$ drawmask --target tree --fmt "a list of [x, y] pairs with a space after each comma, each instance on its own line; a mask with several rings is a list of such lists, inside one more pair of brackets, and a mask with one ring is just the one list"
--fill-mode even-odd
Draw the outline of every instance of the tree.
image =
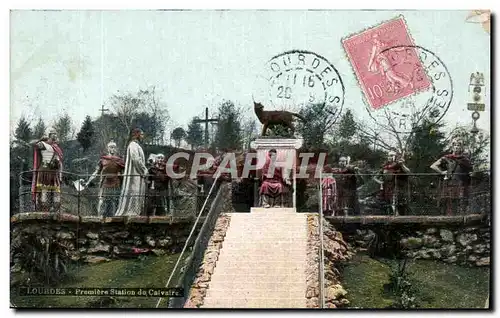
[[135, 94], [130, 93], [118, 94], [113, 95], [109, 102], [116, 118], [120, 123], [123, 128], [123, 133], [128, 135], [135, 126], [140, 125], [145, 133], [147, 142], [158, 144], [163, 141], [164, 137], [166, 124], [169, 122], [170, 118], [166, 105], [160, 101], [156, 93], [154, 86], [144, 90], [140, 90]]
[[214, 142], [215, 146], [219, 149], [225, 148], [229, 148], [235, 150], [241, 149], [242, 137], [242, 131], [240, 121], [240, 115], [242, 111], [236, 107], [232, 101], [225, 101], [220, 104], [218, 109], [219, 119], [217, 130], [215, 135]]
[[325, 135], [332, 129], [335, 122], [331, 115], [325, 108], [325, 104], [313, 104], [308, 107], [304, 108], [300, 111], [300, 115], [306, 119], [303, 121], [299, 121], [298, 130], [301, 134], [304, 140], [304, 146], [307, 148], [321, 149], [324, 144]]
[[58, 138], [61, 143], [65, 142], [69, 139], [72, 128], [72, 121], [70, 116], [66, 113], [63, 114], [63, 115], [56, 120], [53, 126], [58, 136]]
[[348, 140], [350, 139], [356, 134], [357, 130], [357, 125], [353, 115], [350, 109], [347, 109], [345, 113], [343, 114], [341, 119], [339, 123], [339, 126], [337, 130], [338, 136], [343, 140]]
[[250, 149], [250, 145], [252, 141], [256, 139], [258, 135], [257, 127], [257, 123], [255, 119], [251, 118], [248, 118], [244, 123], [242, 129], [242, 136], [243, 142], [245, 149]]
[[191, 145], [191, 149], [196, 148], [204, 144], [203, 135], [203, 130], [200, 124], [195, 122], [195, 121], [199, 119], [198, 117], [194, 117], [189, 124], [187, 132], [186, 141]]
[[186, 132], [182, 127], [178, 127], [174, 129], [171, 134], [171, 138], [175, 141], [176, 147], [179, 148], [180, 146], [181, 141], [185, 138], [186, 138]]
[[86, 152], [90, 147], [92, 143], [95, 132], [91, 118], [87, 115], [84, 121], [80, 130], [77, 135], [77, 139], [80, 144], [82, 147], [84, 152]]
[[442, 131], [444, 124], [440, 123], [434, 123], [430, 118], [424, 118], [419, 126], [413, 126], [411, 137], [408, 141], [408, 147], [409, 155], [407, 161], [407, 166], [414, 172], [429, 172], [430, 165], [443, 155], [446, 147], [446, 137], [444, 132]]
[[464, 152], [469, 155], [475, 167], [481, 167], [488, 163], [488, 155], [490, 144], [490, 138], [489, 134], [485, 131], [478, 131], [476, 135], [470, 131], [472, 127], [466, 126], [457, 126], [449, 135], [447, 142], [448, 145], [451, 144], [451, 140], [456, 138], [460, 139], [463, 144], [464, 148]]
[[33, 137], [38, 139], [46, 135], [46, 129], [47, 128], [42, 118], [39, 118], [39, 119], [33, 130]]
[[29, 142], [32, 138], [33, 133], [29, 123], [28, 122], [24, 116], [19, 119], [17, 126], [15, 130], [15, 138], [20, 141]]

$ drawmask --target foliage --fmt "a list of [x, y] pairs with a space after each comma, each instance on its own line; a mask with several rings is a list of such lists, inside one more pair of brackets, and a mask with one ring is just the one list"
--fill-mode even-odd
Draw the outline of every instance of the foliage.
[[349, 140], [353, 137], [354, 137], [357, 131], [357, 124], [352, 113], [350, 109], [347, 109], [345, 113], [343, 114], [338, 126], [337, 130], [337, 134], [340, 138], [342, 140]]
[[218, 110], [219, 120], [214, 140], [214, 145], [219, 149], [225, 148], [229, 148], [235, 150], [241, 149], [242, 140], [241, 117], [241, 110], [237, 108], [232, 101], [224, 101], [219, 105]]
[[119, 136], [125, 135], [127, 140], [131, 130], [138, 126], [145, 132], [145, 143], [152, 143], [157, 144], [162, 142], [164, 138], [166, 124], [169, 122], [170, 118], [166, 105], [157, 96], [155, 86], [143, 90], [139, 90], [136, 94], [128, 93], [114, 94], [109, 101], [113, 113], [108, 119], [111, 117], [117, 122], [113, 124], [115, 129], [119, 128]]
[[14, 239], [11, 245], [13, 258], [17, 260], [21, 270], [30, 273], [30, 278], [38, 282], [48, 284], [53, 284], [59, 282], [67, 273], [69, 264], [71, 260], [70, 255], [71, 246], [69, 244], [54, 238], [46, 233], [28, 233], [26, 232]]
[[464, 148], [464, 152], [469, 155], [474, 165], [474, 168], [478, 170], [487, 165], [488, 160], [487, 155], [488, 150], [489, 152], [490, 141], [490, 137], [488, 133], [484, 131], [479, 131], [475, 136], [471, 131], [471, 127], [456, 127], [450, 134], [450, 139], [458, 138], [462, 141]]
[[245, 149], [250, 149], [250, 145], [252, 141], [253, 141], [258, 137], [259, 133], [257, 129], [257, 123], [255, 119], [251, 118], [244, 121], [242, 129], [242, 133], [243, 145]]
[[195, 121], [200, 119], [198, 117], [194, 117], [188, 125], [188, 128], [186, 134], [186, 141], [191, 145], [191, 149], [196, 148], [202, 146], [204, 142], [203, 137], [203, 130], [200, 124]]
[[312, 104], [300, 110], [300, 114], [305, 120], [303, 121], [299, 121], [298, 129], [304, 140], [304, 146], [307, 148], [321, 148], [323, 145], [325, 136], [332, 128], [334, 123], [331, 114], [329, 114], [324, 104]]
[[84, 152], [88, 149], [89, 149], [92, 143], [95, 132], [91, 118], [87, 115], [78, 134], [77, 135], [77, 139], [80, 144], [82, 147]]
[[28, 142], [31, 140], [33, 133], [29, 123], [28, 122], [24, 116], [20, 118], [20, 119], [15, 130], [15, 137], [17, 140], [22, 141]]
[[45, 136], [47, 127], [41, 117], [39, 119], [33, 130], [33, 138], [39, 139], [40, 138], [44, 136]]
[[182, 127], [178, 127], [174, 129], [171, 134], [171, 138], [175, 141], [176, 145], [177, 148], [181, 147], [180, 146], [181, 141], [187, 136], [186, 132]]
[[446, 143], [445, 144], [446, 135], [442, 132], [443, 124], [441, 123], [435, 124], [428, 118], [424, 118], [421, 124], [413, 128], [412, 133], [412, 137], [408, 143], [408, 149], [410, 154], [406, 160], [406, 164], [412, 172], [429, 172], [429, 166], [444, 154]]
[[62, 143], [67, 141], [71, 138], [72, 122], [71, 118], [68, 113], [65, 113], [57, 119], [56, 120], [53, 126], [53, 128], [56, 132], [57, 133], [59, 142]]
[[386, 286], [391, 292], [396, 299], [390, 307], [392, 308], [405, 309], [409, 309], [418, 307], [416, 300], [416, 291], [411, 281], [411, 278], [408, 272], [407, 260], [406, 258], [397, 262], [392, 266], [392, 270], [390, 276], [388, 285]]
[[291, 130], [289, 128], [282, 125], [273, 125], [268, 128], [267, 135], [272, 137], [287, 138], [294, 138], [294, 137]]

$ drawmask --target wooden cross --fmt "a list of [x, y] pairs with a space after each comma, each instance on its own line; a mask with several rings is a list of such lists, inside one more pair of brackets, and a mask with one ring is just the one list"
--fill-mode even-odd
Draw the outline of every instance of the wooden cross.
[[104, 114], [104, 112], [109, 111], [109, 109], [105, 109], [104, 106], [105, 105], [102, 105], [100, 110], [101, 114], [102, 117]]
[[205, 125], [205, 149], [207, 149], [209, 148], [208, 129], [208, 124], [211, 123], [217, 123], [220, 121], [217, 119], [208, 117], [208, 107], [206, 107], [205, 112], [205, 119], [198, 119], [194, 120], [194, 123], [204, 123]]

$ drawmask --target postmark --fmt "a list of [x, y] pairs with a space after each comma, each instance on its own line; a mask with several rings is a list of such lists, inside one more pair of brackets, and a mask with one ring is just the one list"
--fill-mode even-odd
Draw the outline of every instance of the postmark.
[[401, 16], [342, 40], [342, 44], [363, 92], [367, 105], [376, 110], [381, 108], [401, 99], [429, 89], [431, 85], [430, 80], [423, 76], [419, 62], [418, 55], [413, 53], [410, 47], [414, 45], [403, 17]]
[[418, 73], [429, 80], [431, 84], [431, 88], [424, 92], [414, 95], [405, 98], [380, 110], [374, 110], [369, 107], [366, 108], [372, 118], [378, 123], [385, 126], [390, 126], [394, 132], [403, 133], [410, 133], [412, 130], [412, 125], [421, 121], [424, 117], [435, 124], [442, 120], [451, 105], [453, 98], [453, 83], [452, 78], [445, 64], [436, 54], [429, 50], [419, 46], [399, 46], [391, 48], [387, 48], [386, 51], [402, 52], [399, 50], [403, 48], [405, 52], [410, 52], [417, 55], [418, 59], [417, 65], [420, 69]]
[[273, 107], [278, 110], [287, 110], [298, 112], [305, 107], [315, 104], [323, 105], [324, 116], [328, 116], [328, 121], [333, 122], [340, 116], [344, 102], [344, 97], [345, 91], [341, 76], [335, 67], [325, 58], [317, 53], [301, 50], [294, 50], [282, 53], [271, 58], [266, 64], [266, 70], [265, 75], [268, 82], [267, 97]]

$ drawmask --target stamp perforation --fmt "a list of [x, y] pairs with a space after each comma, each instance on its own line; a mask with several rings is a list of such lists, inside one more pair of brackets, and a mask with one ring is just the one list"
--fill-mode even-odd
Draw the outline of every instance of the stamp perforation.
[[[357, 66], [349, 51], [347, 47], [346, 41], [364, 33], [373, 29], [375, 29], [387, 23], [395, 21], [401, 19], [403, 25], [408, 36], [410, 42], [412, 46], [415, 46], [415, 41], [410, 31], [406, 20], [403, 14], [399, 14], [399, 15], [390, 19], [383, 20], [377, 24], [367, 27], [359, 31], [351, 33], [346, 36], [341, 38], [341, 43], [346, 59], [350, 62], [352, 71], [355, 78], [362, 92], [362, 98], [363, 102], [369, 113], [376, 111], [372, 109], [365, 87], [364, 83], [361, 82], [359, 74], [359, 70], [356, 69]], [[420, 94], [424, 91], [428, 89], [428, 87], [424, 89], [417, 89], [411, 92], [407, 95], [383, 104], [378, 109], [409, 100], [413, 97]]]

